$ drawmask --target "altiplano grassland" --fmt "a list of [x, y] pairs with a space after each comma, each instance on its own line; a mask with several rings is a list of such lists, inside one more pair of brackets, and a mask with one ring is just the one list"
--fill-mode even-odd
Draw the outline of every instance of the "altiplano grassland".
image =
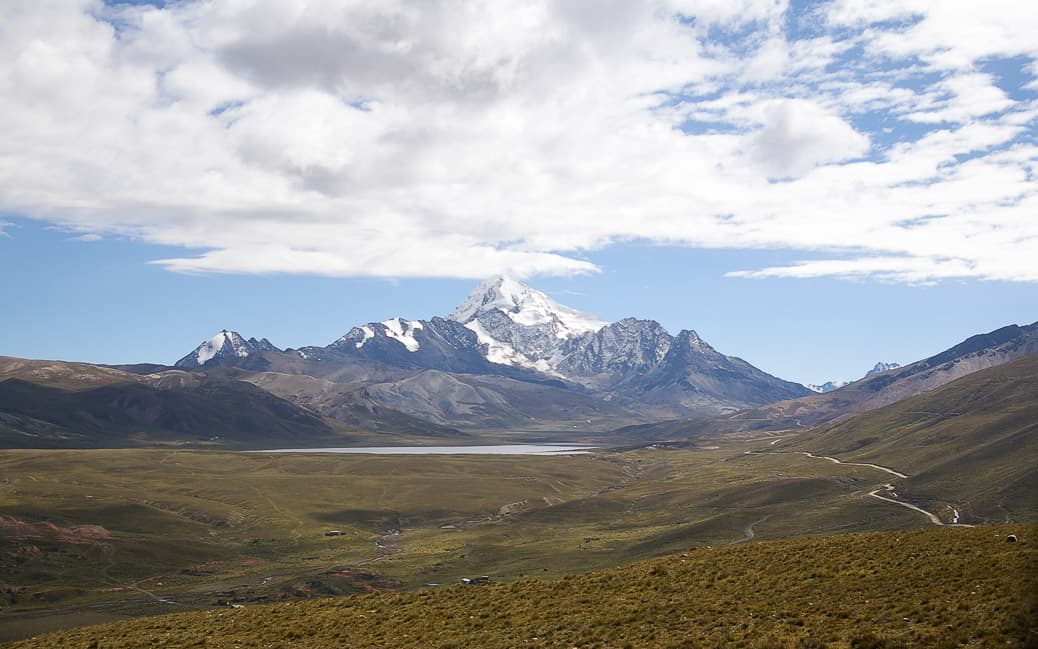
[[969, 522], [1002, 522], [1038, 519], [1038, 374], [1038, 355], [1032, 355], [972, 374], [942, 387], [829, 427], [816, 429], [779, 442], [771, 450], [795, 450], [834, 455], [844, 460], [894, 466], [910, 476], [899, 484], [917, 503], [951, 522], [956, 512]]
[[867, 497], [892, 477], [870, 468], [821, 462], [796, 454], [750, 455], [744, 451], [769, 447], [766, 442], [720, 442], [697, 449], [652, 448], [569, 457], [282, 455], [163, 450], [7, 451], [0, 454], [0, 577], [7, 600], [0, 612], [0, 638], [13, 639], [50, 629], [96, 621], [98, 615], [129, 616], [380, 590], [405, 590], [487, 574], [502, 582], [583, 573], [671, 552], [762, 539], [876, 529], [899, 529], [931, 525], [923, 515]]
[[[870, 649], [924, 647], [1033, 647], [1037, 641], [1038, 526], [1032, 525], [939, 529], [839, 535], [696, 549], [603, 571], [546, 580], [520, 580], [509, 584], [429, 588], [403, 593], [382, 593], [152, 617], [61, 632], [9, 645], [13, 649], [196, 647], [239, 648], [282, 647], [418, 648], [429, 649], [532, 647], [656, 649], [705, 647]], [[1005, 541], [1011, 532], [1020, 539], [1015, 544]]]

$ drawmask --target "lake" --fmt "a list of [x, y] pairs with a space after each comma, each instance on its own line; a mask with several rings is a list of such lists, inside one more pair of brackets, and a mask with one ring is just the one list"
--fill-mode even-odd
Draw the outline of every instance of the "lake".
[[515, 445], [451, 446], [417, 446], [371, 447], [313, 448], [297, 448], [250, 451], [260, 453], [315, 453], [348, 454], [405, 455], [430, 455], [434, 454], [457, 455], [467, 454], [480, 455], [572, 455], [585, 454], [595, 449], [595, 447], [572, 445], [513, 444]]

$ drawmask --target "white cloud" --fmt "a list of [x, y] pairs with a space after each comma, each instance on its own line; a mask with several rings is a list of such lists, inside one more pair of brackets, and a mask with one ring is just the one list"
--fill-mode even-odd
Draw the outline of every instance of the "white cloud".
[[1038, 56], [1031, 16], [1007, 4], [998, 17], [964, 3], [841, 1], [826, 6], [826, 19], [800, 20], [824, 32], [791, 41], [786, 3], [773, 1], [531, 2], [264, 0], [230, 3], [180, 2], [160, 8], [51, 0], [17, 4], [0, 23], [0, 212], [47, 220], [79, 233], [124, 235], [186, 249], [184, 255], [155, 262], [177, 272], [296, 273], [336, 275], [480, 277], [507, 269], [523, 275], [595, 272], [578, 253], [632, 239], [696, 246], [823, 250], [834, 258], [786, 268], [738, 271], [737, 276], [840, 276], [918, 282], [956, 276], [1036, 281], [1035, 147], [1028, 145], [1038, 107], [1007, 95], [978, 64], [991, 56]]
[[911, 26], [904, 29], [890, 29], [877, 33], [872, 45], [876, 50], [893, 57], [917, 56], [942, 69], [968, 70], [979, 60], [996, 56], [1034, 55], [1038, 49], [1033, 36], [1038, 28], [1038, 14], [1029, 3], [1016, 0], [994, 0], [987, 2], [949, 2], [942, 0], [885, 0], [881, 2], [837, 2], [830, 18], [843, 23], [840, 17], [842, 9], [851, 4], [871, 5], [877, 8], [876, 13], [847, 11], [844, 15], [874, 21], [915, 18]]
[[731, 277], [766, 278], [778, 277], [811, 278], [833, 276], [858, 279], [867, 278], [910, 283], [924, 283], [937, 278], [965, 277], [971, 275], [973, 270], [968, 260], [956, 259], [938, 259], [903, 257], [863, 257], [855, 259], [836, 259], [807, 261], [784, 267], [771, 267], [754, 271], [734, 271], [726, 274]]
[[800, 176], [820, 164], [845, 160], [863, 155], [869, 148], [868, 138], [857, 132], [838, 116], [828, 113], [815, 104], [805, 100], [780, 100], [763, 107], [763, 127], [750, 138], [753, 157], [759, 162], [767, 174], [772, 177], [793, 177]]
[[925, 110], [910, 113], [905, 116], [908, 120], [924, 123], [954, 122], [959, 123], [1006, 110], [1014, 106], [1014, 102], [996, 85], [990, 75], [973, 73], [956, 75], [936, 85], [937, 91], [948, 93], [949, 97], [937, 105]]

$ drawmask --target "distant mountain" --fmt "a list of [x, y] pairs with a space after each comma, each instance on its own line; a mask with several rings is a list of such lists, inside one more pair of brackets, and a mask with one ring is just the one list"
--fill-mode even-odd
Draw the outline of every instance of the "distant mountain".
[[956, 379], [979, 370], [995, 366], [1038, 351], [1038, 322], [1025, 326], [1012, 325], [984, 334], [976, 335], [934, 356], [904, 366], [870, 375], [827, 394], [810, 396], [803, 399], [773, 404], [737, 415], [740, 419], [765, 419], [795, 425], [799, 421], [801, 426], [820, 424], [844, 415], [866, 412], [941, 386]]
[[889, 363], [883, 362], [877, 362], [875, 366], [865, 374], [866, 377], [894, 369], [901, 367], [898, 363], [894, 362]]
[[197, 348], [177, 362], [175, 366], [179, 368], [190, 369], [201, 367], [213, 362], [226, 361], [232, 361], [246, 358], [259, 352], [272, 351], [280, 351], [265, 338], [258, 340], [252, 338], [245, 340], [239, 333], [225, 329], [201, 344]]
[[802, 430], [833, 422], [889, 405], [936, 388], [977, 371], [1002, 364], [1038, 352], [1038, 322], [1025, 326], [1011, 325], [988, 333], [976, 335], [934, 356], [900, 367], [870, 375], [832, 391], [746, 409], [736, 413], [717, 417], [695, 416], [629, 427], [616, 431], [618, 435], [631, 438], [656, 440], [677, 439], [711, 434], [788, 429]]
[[[472, 426], [549, 425], [535, 412], [545, 409], [563, 418], [554, 421], [569, 428], [578, 415], [580, 420], [613, 418], [615, 423], [701, 412], [723, 412], [810, 394], [803, 386], [770, 376], [742, 360], [719, 353], [690, 329], [673, 336], [655, 321], [630, 318], [610, 323], [563, 305], [513, 278], [498, 275], [483, 282], [446, 318], [411, 320], [396, 318], [356, 326], [330, 345], [281, 351], [265, 340], [245, 339], [235, 332], [222, 331], [179, 361], [178, 367], [194, 369], [216, 365], [283, 374], [306, 374], [320, 379], [369, 386], [369, 396], [382, 405], [442, 424], [457, 422]], [[324, 390], [318, 400], [322, 413], [335, 410], [332, 392]], [[285, 381], [262, 380], [276, 392]], [[292, 400], [290, 392], [277, 392]], [[433, 385], [445, 390], [439, 396]], [[520, 387], [534, 383], [541, 388]]]
[[831, 392], [850, 383], [849, 381], [829, 381], [820, 385], [814, 384], [807, 384], [804, 386], [816, 393], [826, 393]]
[[97, 365], [0, 357], [0, 445], [6, 448], [104, 448], [163, 445], [229, 448], [265, 448], [295, 446], [337, 446], [379, 443], [394, 440], [406, 443], [467, 437], [460, 432], [379, 406], [360, 394], [350, 394], [339, 401], [340, 417], [330, 418], [281, 397], [234, 374], [240, 370], [215, 367], [205, 372], [168, 369], [150, 374], [139, 374]]
[[[840, 388], [851, 383], [853, 381], [829, 381], [822, 384], [805, 384], [805, 387], [817, 393], [828, 393]], [[900, 367], [899, 363], [893, 363], [877, 362], [873, 368], [866, 372], [863, 378], [879, 373]]]

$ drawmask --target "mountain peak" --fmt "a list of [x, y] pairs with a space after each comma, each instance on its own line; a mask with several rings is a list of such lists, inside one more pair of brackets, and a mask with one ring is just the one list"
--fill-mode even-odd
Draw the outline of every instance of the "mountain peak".
[[579, 333], [596, 331], [609, 324], [596, 317], [559, 304], [547, 295], [528, 286], [517, 279], [506, 275], [497, 275], [484, 280], [447, 318], [465, 324], [494, 311], [501, 312], [518, 325], [529, 327], [554, 323], [558, 325], [558, 336], [563, 339]]
[[176, 367], [202, 367], [213, 359], [236, 358], [244, 358], [257, 351], [278, 351], [266, 338], [259, 340], [252, 338], [246, 340], [236, 331], [222, 329], [221, 331], [199, 345], [196, 349], [176, 363]]
[[899, 368], [900, 366], [898, 363], [894, 362], [889, 363], [880, 361], [876, 363], [874, 367], [865, 374], [866, 377], [875, 374], [890, 370]]

